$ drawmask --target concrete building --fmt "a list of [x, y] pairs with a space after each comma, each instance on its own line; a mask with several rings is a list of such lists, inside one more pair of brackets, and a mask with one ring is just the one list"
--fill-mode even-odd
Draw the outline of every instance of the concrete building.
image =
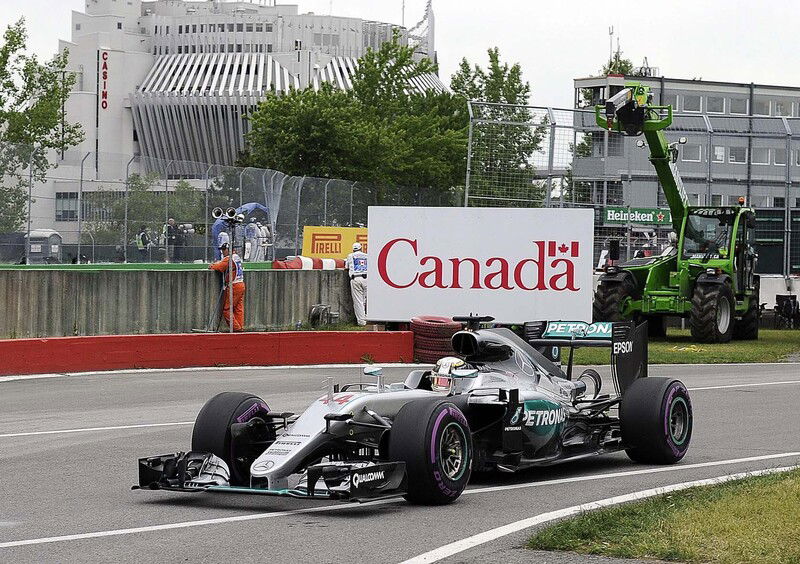
[[[666, 136], [674, 141], [683, 135], [689, 142], [681, 146], [678, 165], [691, 205], [735, 205], [741, 195], [758, 210], [757, 237], [760, 257], [759, 268], [764, 273], [800, 272], [800, 195], [792, 184], [800, 179], [800, 88], [764, 85], [666, 78], [657, 76], [629, 77], [611, 76], [574, 79], [575, 108], [588, 108], [621, 90], [626, 80], [638, 80], [651, 87], [656, 104], [673, 106], [676, 116]], [[574, 178], [584, 183], [594, 202], [610, 206], [623, 205], [634, 207], [667, 208], [653, 168], [647, 159], [649, 152], [635, 147], [636, 139], [602, 131], [593, 125], [593, 116], [588, 113], [576, 114], [576, 125], [583, 133], [583, 153], [574, 160]], [[791, 245], [783, 244], [790, 237]]]
[[[413, 29], [355, 18], [299, 13], [297, 5], [276, 5], [273, 0], [232, 1], [212, 0], [86, 0], [84, 12], [72, 12], [72, 38], [59, 42], [59, 50], [70, 49], [69, 71], [77, 77], [75, 86], [64, 107], [68, 121], [82, 123], [86, 140], [59, 159], [59, 174], [44, 186], [39, 185], [32, 215], [35, 228], [52, 228], [64, 233], [65, 244], [76, 241], [79, 179], [84, 178], [83, 189], [123, 190], [126, 173], [165, 169], [165, 163], [174, 163], [166, 175], [191, 175], [208, 165], [233, 165], [244, 146], [248, 125], [246, 115], [269, 93], [283, 93], [292, 88], [320, 87], [325, 82], [343, 90], [351, 87], [358, 60], [369, 48], [376, 49], [398, 32], [402, 43], [415, 45], [419, 57], [435, 58], [433, 13], [429, 3], [424, 19]], [[436, 75], [416, 79], [411, 87], [420, 90], [440, 90], [445, 87]]]

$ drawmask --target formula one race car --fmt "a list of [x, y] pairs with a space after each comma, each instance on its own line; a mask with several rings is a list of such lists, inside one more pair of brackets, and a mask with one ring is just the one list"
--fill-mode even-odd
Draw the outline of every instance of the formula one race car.
[[[402, 495], [414, 503], [445, 504], [459, 498], [473, 471], [513, 471], [622, 450], [638, 463], [675, 464], [685, 456], [692, 434], [692, 407], [686, 387], [679, 380], [647, 377], [647, 327], [633, 322], [605, 323], [533, 322], [525, 325], [525, 340], [507, 328], [480, 329], [491, 317], [457, 317], [469, 327], [453, 335], [452, 344], [459, 357], [442, 358], [432, 370], [413, 370], [403, 383], [385, 384], [379, 367], [367, 367], [363, 373], [376, 377], [376, 383], [333, 385], [300, 416], [272, 411], [263, 399], [246, 393], [224, 392], [210, 399], [200, 411], [193, 430], [191, 451], [139, 459], [139, 488], [191, 492], [232, 492], [323, 499], [365, 501]], [[591, 369], [572, 379], [572, 351], [581, 346], [610, 347], [614, 393], [601, 395], [602, 378]], [[570, 358], [566, 372], [548, 360], [535, 347], [569, 346]]]

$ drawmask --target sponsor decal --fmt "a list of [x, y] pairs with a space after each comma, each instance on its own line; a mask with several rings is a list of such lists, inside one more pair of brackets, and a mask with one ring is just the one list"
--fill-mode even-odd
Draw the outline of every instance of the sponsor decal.
[[363, 473], [353, 473], [351, 479], [353, 487], [357, 488], [362, 484], [367, 484], [372, 482], [381, 481], [385, 479], [385, 472], [382, 470], [378, 471]]
[[521, 431], [523, 427], [519, 426], [513, 426], [511, 427], [504, 427], [504, 431], [507, 432]]
[[514, 414], [509, 421], [509, 424], [513, 426], [514, 425], [519, 421], [522, 411], [522, 406], [518, 406]]
[[558, 404], [544, 400], [530, 400], [525, 402], [525, 426], [530, 428], [536, 435], [546, 435], [552, 433], [557, 429], [565, 422], [567, 414], [566, 410]]
[[108, 51], [102, 51], [100, 57], [102, 61], [100, 71], [101, 75], [100, 80], [101, 84], [100, 101], [100, 105], [103, 110], [108, 110], [108, 61], [109, 55]]
[[[393, 289], [403, 289], [415, 286], [423, 288], [491, 290], [564, 291], [576, 292], [581, 289], [576, 285], [574, 259], [580, 255], [580, 241], [561, 242], [553, 240], [532, 241], [526, 257], [516, 262], [497, 256], [481, 260], [470, 257], [443, 257], [426, 254], [417, 239], [398, 237], [387, 242], [379, 251], [377, 262], [378, 274], [383, 282]], [[400, 253], [405, 259], [417, 261], [416, 272], [409, 278], [402, 279], [389, 273], [388, 263], [398, 259]]]
[[612, 335], [612, 322], [599, 322], [590, 324], [578, 321], [559, 321], [557, 322], [549, 322], [543, 335], [546, 338], [571, 338], [610, 339]]
[[625, 354], [629, 353], [633, 351], [633, 341], [623, 341], [621, 342], [617, 342], [613, 343], [613, 354], [616, 355], [621, 354]]
[[[332, 401], [340, 405], [344, 405], [348, 403], [358, 396], [355, 394], [338, 394], [334, 395]], [[327, 406], [330, 400], [327, 395], [317, 400]]]
[[332, 258], [345, 259], [352, 251], [352, 247], [355, 242], [361, 243], [363, 252], [368, 253], [367, 236], [367, 228], [359, 228], [330, 227], [316, 226], [304, 226], [303, 231], [303, 246], [302, 255], [311, 258]]
[[628, 223], [641, 224], [653, 224], [657, 225], [666, 224], [670, 224], [672, 220], [670, 211], [652, 208], [606, 207], [604, 221], [607, 224], [624, 224]]

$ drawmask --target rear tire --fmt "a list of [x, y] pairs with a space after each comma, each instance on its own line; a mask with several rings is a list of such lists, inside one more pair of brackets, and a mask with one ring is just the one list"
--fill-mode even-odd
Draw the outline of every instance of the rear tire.
[[235, 423], [245, 423], [261, 414], [269, 412], [267, 404], [260, 398], [252, 394], [237, 392], [223, 392], [209, 399], [199, 413], [196, 419], [192, 436], [192, 451], [212, 453], [225, 461], [229, 468], [231, 485], [249, 485], [249, 465], [246, 460], [241, 460], [234, 451], [231, 435], [231, 425]]
[[462, 411], [454, 403], [438, 400], [417, 400], [404, 405], [395, 417], [389, 437], [389, 461], [405, 461], [408, 480], [408, 493], [404, 496], [409, 502], [417, 504], [440, 505], [451, 503], [461, 495], [470, 477], [473, 454], [470, 428]]
[[667, 378], [646, 377], [637, 380], [628, 388], [623, 396], [620, 407], [620, 416], [622, 439], [629, 457], [636, 462], [652, 464], [675, 464], [685, 456], [691, 440], [693, 424], [692, 405], [686, 388], [681, 381]]
[[726, 284], [706, 284], [699, 283], [695, 287], [692, 299], [692, 308], [690, 314], [691, 335], [697, 341], [703, 343], [722, 343], [729, 342], [733, 336], [735, 304], [730, 286]]
[[626, 277], [621, 281], [601, 281], [595, 293], [593, 305], [593, 321], [625, 321], [627, 318], [623, 316], [622, 312], [627, 301], [635, 297], [637, 290], [630, 277]]
[[735, 321], [734, 327], [733, 338], [739, 340], [758, 340], [760, 317], [760, 289], [757, 284], [754, 295], [750, 297], [748, 308], [745, 312], [741, 319]]

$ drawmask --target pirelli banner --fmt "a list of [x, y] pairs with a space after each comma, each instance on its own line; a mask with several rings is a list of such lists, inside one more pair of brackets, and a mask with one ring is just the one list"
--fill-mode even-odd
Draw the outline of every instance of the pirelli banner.
[[542, 319], [591, 321], [593, 234], [594, 211], [590, 209], [542, 209], [369, 207], [368, 221], [370, 239], [368, 273], [368, 318], [372, 320], [405, 321], [416, 315], [491, 315], [500, 323], [510, 324]]
[[303, 230], [303, 242], [302, 255], [311, 258], [336, 258], [345, 259], [352, 251], [352, 247], [355, 242], [361, 243], [363, 252], [368, 252], [367, 239], [367, 228], [334, 227], [312, 226], [305, 226]]

